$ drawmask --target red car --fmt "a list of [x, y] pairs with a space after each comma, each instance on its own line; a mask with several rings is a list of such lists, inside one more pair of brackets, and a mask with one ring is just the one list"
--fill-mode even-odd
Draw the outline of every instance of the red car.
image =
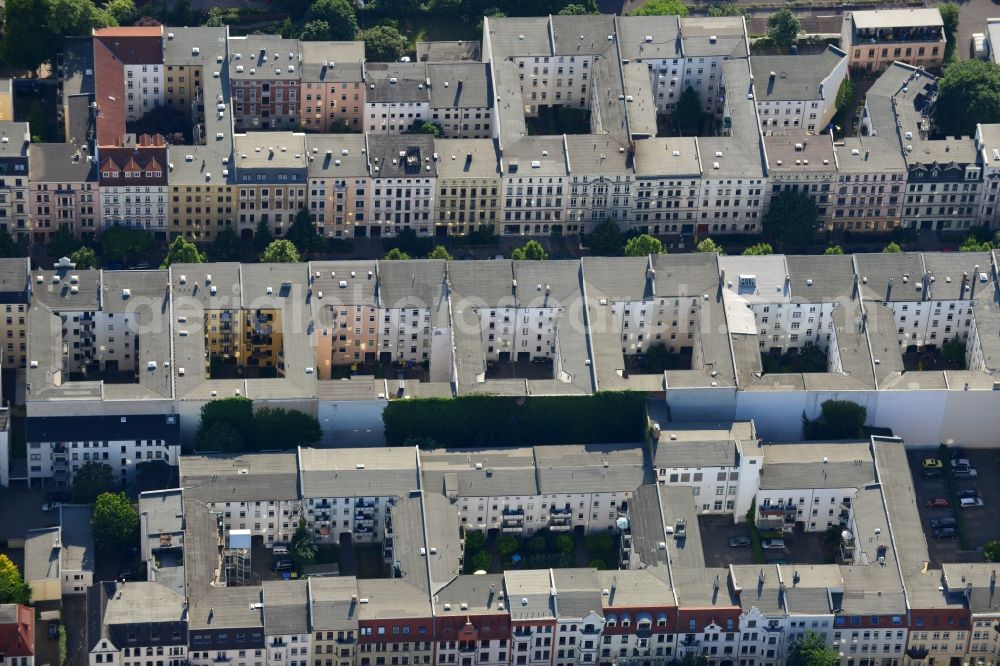
[[927, 508], [949, 508], [950, 505], [947, 499], [943, 498], [936, 498], [927, 500], [926, 504]]

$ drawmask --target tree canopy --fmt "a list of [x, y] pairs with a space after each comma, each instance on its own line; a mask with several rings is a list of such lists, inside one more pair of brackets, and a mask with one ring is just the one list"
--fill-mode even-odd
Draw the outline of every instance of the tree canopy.
[[114, 493], [106, 492], [98, 496], [94, 505], [91, 523], [93, 530], [96, 547], [101, 550], [110, 550], [123, 549], [135, 545], [138, 537], [139, 527], [139, 517], [125, 493]]
[[320, 442], [322, 431], [318, 422], [313, 416], [297, 410], [288, 410], [281, 408], [262, 408], [255, 411], [251, 400], [243, 397], [233, 397], [209, 402], [202, 406], [200, 423], [196, 439], [196, 450], [204, 451], [242, 452], [311, 445]]
[[4, 229], [0, 229], [0, 257], [4, 258], [19, 257], [24, 257], [28, 255], [27, 239], [26, 236], [21, 236], [16, 240]]
[[843, 255], [844, 252], [841, 246], [837, 245], [827, 247], [824, 251], [823, 255]]
[[795, 14], [790, 10], [786, 8], [781, 8], [768, 19], [767, 26], [767, 36], [777, 45], [786, 49], [796, 40], [798, 34], [801, 30], [801, 25]]
[[762, 221], [762, 232], [769, 241], [782, 245], [803, 245], [812, 242], [815, 238], [818, 216], [818, 211], [815, 203], [807, 194], [794, 190], [784, 190], [772, 198], [769, 209]]
[[536, 240], [530, 240], [524, 245], [514, 249], [511, 256], [512, 260], [534, 260], [543, 261], [548, 259], [549, 255], [542, 245]]
[[828, 400], [822, 403], [820, 415], [814, 420], [807, 419], [804, 413], [802, 417], [804, 438], [808, 440], [823, 440], [854, 439], [861, 438], [864, 433], [864, 425], [867, 418], [867, 411], [865, 407], [851, 401], [843, 400]]
[[808, 631], [792, 644], [787, 661], [788, 666], [837, 666], [840, 662], [839, 651], [827, 642], [823, 635], [813, 631]]
[[556, 15], [587, 15], [595, 13], [585, 6], [581, 4], [572, 3], [564, 6]]
[[410, 255], [399, 248], [397, 246], [396, 248], [392, 248], [384, 255], [383, 260], [393, 261], [396, 260], [406, 260], [411, 259]]
[[631, 13], [632, 15], [639, 16], [671, 16], [675, 15], [683, 17], [687, 15], [688, 9], [686, 5], [680, 0], [650, 0]]
[[428, 259], [435, 259], [449, 261], [455, 260], [454, 258], [443, 245], [436, 245], [427, 256]]
[[294, 566], [301, 571], [303, 567], [311, 564], [315, 561], [318, 550], [316, 545], [307, 527], [306, 520], [301, 518], [292, 538], [290, 552]]
[[985, 544], [984, 551], [984, 559], [988, 562], [1000, 562], [1000, 540], [991, 540]]
[[434, 136], [436, 138], [441, 138], [444, 132], [443, 128], [440, 124], [429, 121], [424, 121], [416, 120], [409, 128], [408, 133], [415, 134], [426, 134]]
[[618, 256], [622, 254], [624, 249], [624, 243], [622, 234], [618, 225], [615, 221], [608, 218], [594, 226], [591, 232], [585, 236], [584, 240], [589, 247], [591, 254], [597, 256]]
[[767, 243], [757, 243], [745, 249], [742, 254], [745, 256], [757, 256], [773, 254], [773, 249], [771, 244]]
[[100, 8], [89, 0], [13, 0], [4, 3], [4, 37], [0, 47], [0, 60], [10, 65], [35, 71], [43, 62], [51, 62], [61, 50], [64, 38], [71, 36], [89, 36], [93, 29], [118, 25], [117, 21], [110, 11]]
[[263, 252], [271, 243], [274, 239], [271, 229], [266, 221], [262, 220], [257, 223], [253, 237], [254, 249], [259, 253]]
[[83, 464], [77, 472], [73, 481], [73, 502], [81, 504], [93, 504], [98, 496], [104, 493], [116, 491], [120, 486], [110, 465], [100, 462], [90, 461]]
[[95, 269], [99, 267], [99, 263], [96, 254], [93, 249], [85, 246], [71, 253], [69, 257], [70, 261], [75, 264], [76, 269]]
[[977, 123], [988, 124], [1000, 122], [1000, 66], [990, 61], [973, 59], [957, 61], [948, 66], [938, 84], [938, 96], [934, 111], [934, 123], [937, 131], [948, 136], [974, 136]]
[[231, 227], [226, 227], [217, 233], [212, 243], [209, 248], [208, 253], [213, 261], [239, 261], [241, 252], [241, 242], [239, 237]]
[[902, 249], [900, 245], [894, 241], [889, 243], [882, 249], [882, 253], [890, 254], [893, 253], [901, 253]]
[[697, 252], [710, 253], [716, 253], [723, 257], [726, 253], [723, 247], [710, 238], [705, 238], [697, 244], [696, 249]]
[[675, 117], [680, 134], [693, 134], [698, 132], [701, 125], [702, 113], [702, 109], [700, 99], [697, 92], [689, 84], [681, 94], [675, 109]]
[[0, 554], [0, 604], [14, 603], [23, 604], [29, 604], [31, 595], [31, 589], [23, 579], [21, 573], [13, 562], [6, 554]]
[[298, 38], [303, 41], [330, 41], [332, 32], [329, 24], [326, 20], [320, 19], [307, 21], [300, 27]]
[[306, 21], [322, 20], [326, 22], [329, 29], [329, 40], [354, 40], [358, 32], [358, 24], [354, 9], [349, 0], [315, 0], [309, 8], [306, 14]]
[[293, 243], [286, 239], [278, 239], [271, 242], [260, 255], [261, 262], [266, 263], [297, 263], [301, 261], [300, 255], [297, 249]]
[[394, 62], [404, 55], [408, 47], [408, 39], [393, 25], [383, 24], [364, 31], [363, 35], [365, 44], [365, 56], [368, 61], [381, 62]]
[[62, 257], [68, 257], [79, 247], [79, 243], [73, 238], [72, 234], [67, 226], [60, 226], [49, 238], [46, 248], [47, 256], [54, 259], [58, 259]]
[[640, 235], [629, 238], [624, 247], [624, 254], [631, 257], [661, 254], [665, 254], [665, 249], [662, 242], [658, 239], [647, 234], [640, 234]]
[[317, 418], [298, 410], [288, 410], [281, 408], [260, 408], [253, 413], [253, 428], [250, 442], [253, 449], [258, 451], [274, 448], [276, 443], [280, 443], [281, 448], [315, 445], [322, 439], [322, 432]]
[[179, 234], [170, 244], [166, 255], [162, 263], [161, 268], [168, 268], [172, 265], [178, 263], [202, 263], [206, 261], [205, 255], [191, 242]]
[[153, 250], [154, 240], [152, 234], [146, 230], [122, 226], [116, 223], [102, 232], [101, 243], [103, 251], [103, 256], [107, 259], [119, 261], [127, 265], [129, 260], [147, 255]]
[[285, 234], [285, 238], [293, 243], [300, 252], [314, 252], [322, 249], [323, 240], [316, 228], [313, 217], [306, 208], [301, 208], [296, 214], [291, 225]]

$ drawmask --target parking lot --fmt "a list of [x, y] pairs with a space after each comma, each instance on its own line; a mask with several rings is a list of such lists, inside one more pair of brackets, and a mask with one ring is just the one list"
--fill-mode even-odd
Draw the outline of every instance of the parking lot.
[[[750, 547], [729, 547], [730, 537], [749, 537], [749, 529], [745, 523], [735, 524], [730, 516], [698, 516], [706, 567], [725, 567], [731, 564], [754, 564], [753, 551]], [[832, 560], [824, 545], [824, 532], [813, 532], [807, 533], [797, 529], [783, 538], [786, 547], [781, 550], [763, 550], [764, 558], [769, 563], [806, 564], [823, 564]]]
[[[953, 507], [929, 509], [926, 505], [929, 500], [942, 498], [950, 500], [947, 481], [943, 478], [925, 478], [922, 472], [922, 461], [929, 457], [938, 458], [938, 449], [909, 450], [908, 455], [922, 523], [927, 540], [932, 567], [936, 567], [944, 563], [982, 561], [981, 549], [987, 541], [1000, 539], [1000, 519], [997, 515], [997, 510], [1000, 506], [1000, 486], [995, 481], [1000, 473], [1000, 451], [994, 450], [979, 451], [960, 449], [961, 457], [968, 459], [978, 474], [977, 479], [956, 479], [957, 491], [976, 490], [985, 505], [980, 508], [957, 509]], [[963, 550], [959, 538], [934, 539], [929, 524], [929, 520], [957, 515], [960, 511], [968, 550]]]

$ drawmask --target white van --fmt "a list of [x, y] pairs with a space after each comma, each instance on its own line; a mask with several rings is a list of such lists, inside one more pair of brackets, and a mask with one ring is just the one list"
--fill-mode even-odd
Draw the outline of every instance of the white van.
[[290, 554], [289, 553], [288, 547], [284, 545], [274, 545], [272, 549], [272, 554], [275, 556], [286, 555]]

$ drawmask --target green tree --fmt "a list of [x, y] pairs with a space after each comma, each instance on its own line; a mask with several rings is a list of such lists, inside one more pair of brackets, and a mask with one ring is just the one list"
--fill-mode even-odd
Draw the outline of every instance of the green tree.
[[705, 238], [697, 244], [696, 249], [697, 252], [710, 253], [716, 253], [723, 257], [726, 253], [723, 247], [710, 238]]
[[195, 245], [179, 234], [170, 244], [166, 256], [161, 264], [161, 268], [167, 268], [174, 264], [197, 263], [202, 263], [206, 261], [205, 255], [199, 251]]
[[330, 40], [354, 40], [358, 32], [358, 24], [354, 8], [348, 0], [315, 0], [310, 7], [306, 15], [307, 21], [320, 20], [325, 21], [330, 29]]
[[992, 62], [973, 59], [958, 61], [948, 66], [938, 84], [938, 96], [934, 111], [934, 120], [936, 128], [940, 133], [950, 136], [974, 136], [977, 123], [987, 124], [1000, 122], [1000, 66]]
[[47, 254], [50, 258], [57, 259], [63, 257], [69, 257], [80, 245], [73, 237], [67, 226], [60, 226], [50, 237], [46, 247]]
[[429, 121], [423, 121], [417, 120], [412, 124], [408, 130], [408, 133], [415, 134], [427, 134], [439, 139], [443, 134], [444, 130], [440, 124]]
[[591, 560], [588, 564], [589, 567], [595, 569], [599, 570], [603, 570], [607, 569], [607, 565], [603, 559], [596, 558]]
[[647, 234], [640, 234], [640, 235], [629, 238], [625, 244], [624, 251], [625, 256], [631, 257], [664, 254], [665, 250], [662, 242], [658, 239]]
[[699, 132], [702, 122], [702, 109], [699, 96], [692, 86], [688, 85], [679, 97], [678, 102], [675, 108], [675, 117], [678, 127], [680, 134], [693, 134]]
[[844, 252], [841, 246], [837, 245], [827, 247], [824, 251], [823, 255], [843, 255]]
[[564, 554], [568, 554], [572, 552], [574, 547], [574, 544], [572, 536], [565, 534], [560, 534], [555, 538], [554, 543], [556, 550]]
[[77, 269], [95, 269], [99, 267], [99, 263], [96, 254], [93, 249], [83, 246], [69, 255], [70, 261], [74, 264]]
[[745, 249], [742, 254], [746, 256], [754, 256], [769, 255], [773, 254], [773, 249], [771, 244], [767, 243], [757, 243]]
[[605, 532], [589, 534], [586, 538], [586, 548], [591, 554], [600, 555], [602, 556], [611, 553], [614, 547], [614, 540], [611, 535]]
[[0, 554], [0, 604], [14, 603], [19, 604], [26, 604], [30, 603], [31, 591], [30, 587], [23, 579], [21, 573], [13, 562], [6, 554]]
[[801, 25], [795, 14], [787, 8], [782, 8], [773, 14], [767, 21], [767, 35], [777, 46], [787, 49], [795, 42], [798, 34], [801, 30]]
[[262, 408], [254, 411], [252, 437], [247, 440], [253, 443], [253, 449], [258, 451], [275, 448], [276, 443], [280, 443], [281, 448], [315, 445], [322, 439], [322, 432], [317, 418], [298, 410], [288, 410], [281, 408]]
[[867, 418], [867, 411], [865, 407], [851, 401], [843, 400], [827, 400], [821, 404], [821, 412], [817, 419], [811, 421], [807, 419], [804, 413], [802, 417], [804, 438], [808, 440], [824, 440], [857, 439], [864, 436], [864, 425]]
[[850, 79], [845, 78], [838, 89], [835, 104], [838, 111], [845, 110], [853, 101], [855, 93], [855, 88], [853, 83]]
[[119, 25], [124, 25], [129, 24], [136, 19], [136, 6], [134, 0], [110, 0], [105, 6], [105, 10], [111, 14]]
[[828, 643], [822, 635], [816, 632], [808, 631], [792, 644], [787, 661], [788, 666], [835, 666], [840, 663], [839, 651]]
[[492, 563], [492, 555], [488, 552], [484, 551], [480, 551], [473, 556], [472, 559], [473, 569], [478, 572], [479, 570], [488, 572]]
[[293, 243], [286, 239], [279, 239], [271, 242], [261, 254], [259, 259], [264, 263], [298, 263], [302, 260], [298, 251]]
[[957, 45], [956, 38], [957, 31], [960, 19], [960, 6], [955, 2], [950, 1], [937, 5], [943, 20], [943, 24], [946, 40], [946, 45], [943, 62], [943, 65], [946, 71], [956, 59], [956, 49]]
[[239, 453], [247, 450], [247, 445], [242, 434], [231, 424], [224, 422], [215, 422], [199, 432], [196, 447], [197, 451], [206, 451], [230, 453]]
[[481, 531], [473, 530], [468, 530], [465, 534], [465, 550], [479, 550], [483, 548], [485, 544], [486, 538], [485, 534]]
[[51, 58], [55, 44], [55, 36], [46, 34], [49, 8], [48, 0], [6, 0], [3, 7], [4, 35], [0, 48], [0, 60], [12, 66], [34, 71], [44, 62]]
[[592, 255], [599, 256], [620, 256], [624, 249], [623, 236], [617, 223], [608, 218], [594, 226], [591, 232], [585, 236], [585, 241], [589, 248]]
[[103, 256], [107, 259], [119, 261], [127, 265], [129, 260], [148, 255], [153, 250], [154, 240], [152, 234], [146, 230], [127, 227], [118, 224], [114, 224], [103, 232], [101, 236], [101, 243], [103, 250]]
[[261, 219], [258, 223], [255, 229], [253, 240], [255, 250], [259, 253], [263, 252], [273, 241], [274, 237], [267, 222]]
[[686, 16], [688, 12], [688, 7], [679, 0], [650, 0], [631, 13], [635, 16]]
[[984, 559], [988, 562], [994, 562], [992, 563], [1000, 562], [1000, 540], [991, 540], [986, 543], [984, 547]]
[[943, 343], [941, 347], [941, 355], [950, 362], [961, 369], [965, 369], [966, 355], [966, 342], [960, 336], [954, 336]]
[[73, 502], [81, 504], [92, 504], [100, 494], [116, 491], [119, 487], [119, 483], [115, 476], [114, 471], [108, 464], [91, 461], [82, 465], [75, 475], [73, 482]]
[[544, 537], [537, 535], [529, 539], [526, 544], [526, 547], [529, 552], [535, 554], [539, 554], [544, 553], [547, 549], [547, 543]]
[[721, 3], [723, 4], [710, 6], [707, 11], [708, 17], [744, 16], [745, 12], [739, 5], [732, 3]]
[[313, 252], [321, 249], [323, 241], [316, 228], [313, 217], [306, 208], [301, 208], [296, 214], [291, 225], [285, 235], [285, 238], [293, 243], [300, 252]]
[[591, 11], [583, 5], [574, 3], [571, 3], [564, 6], [556, 15], [587, 15], [595, 13]]
[[0, 257], [4, 258], [21, 257], [27, 256], [28, 252], [27, 248], [26, 237], [22, 236], [16, 240], [4, 229], [0, 229]]
[[398, 260], [407, 260], [411, 259], [410, 255], [397, 247], [391, 249], [384, 255], [383, 260], [391, 261]]
[[902, 248], [898, 243], [894, 242], [890, 242], [882, 249], [882, 253], [890, 254], [893, 253], [902, 253]]
[[254, 418], [251, 400], [241, 396], [213, 400], [206, 403], [201, 407], [199, 428], [196, 436], [197, 448], [201, 450], [215, 450], [211, 436], [210, 428], [216, 424], [221, 423], [225, 424], [237, 431], [242, 441], [249, 441], [252, 436]]
[[107, 492], [98, 496], [94, 504], [91, 522], [96, 547], [103, 551], [121, 550], [136, 544], [139, 530], [139, 517], [125, 493], [113, 493]]
[[542, 245], [536, 240], [529, 240], [523, 246], [513, 249], [511, 257], [514, 260], [530, 260], [543, 261], [548, 259], [549, 255]]
[[433, 259], [449, 261], [453, 261], [454, 258], [443, 245], [436, 245], [427, 256], [428, 259]]
[[241, 242], [239, 237], [231, 227], [226, 227], [217, 233], [212, 243], [209, 248], [209, 255], [213, 261], [238, 261], [241, 253]]
[[171, 13], [171, 18], [170, 25], [186, 27], [194, 25], [195, 21], [193, 8], [191, 0], [175, 0], [173, 11]]
[[507, 558], [514, 554], [518, 549], [520, 544], [517, 539], [509, 535], [500, 535], [496, 541], [496, 547], [501, 556]]
[[308, 529], [304, 518], [300, 518], [298, 525], [293, 535], [290, 550], [291, 557], [297, 570], [302, 571], [303, 567], [314, 563], [317, 555], [318, 549]]
[[404, 55], [408, 47], [407, 38], [393, 25], [383, 24], [364, 31], [365, 55], [367, 60], [377, 62], [394, 62]]
[[762, 221], [762, 230], [766, 238], [780, 245], [803, 245], [814, 241], [817, 227], [818, 211], [815, 203], [807, 194], [794, 190], [784, 190], [772, 198], [769, 209]]
[[109, 27], [116, 25], [114, 18], [109, 12], [98, 8], [89, 0], [48, 0], [49, 6], [49, 15], [47, 28], [53, 35], [57, 35], [61, 39], [67, 36], [82, 36], [91, 34], [93, 29]]
[[25, 118], [29, 125], [30, 142], [34, 143], [43, 143], [47, 141], [49, 137], [47, 117], [41, 102], [33, 100], [28, 110]]
[[329, 24], [326, 20], [320, 19], [314, 19], [303, 24], [299, 32], [298, 38], [303, 41], [329, 41], [331, 38], [331, 29]]
[[206, 19], [203, 23], [203, 27], [222, 27], [228, 24], [228, 16], [227, 11], [219, 7], [212, 7], [208, 10]]
[[960, 252], [985, 252], [993, 249], [993, 244], [989, 241], [980, 241], [976, 236], [972, 235], [965, 238], [959, 249]]

